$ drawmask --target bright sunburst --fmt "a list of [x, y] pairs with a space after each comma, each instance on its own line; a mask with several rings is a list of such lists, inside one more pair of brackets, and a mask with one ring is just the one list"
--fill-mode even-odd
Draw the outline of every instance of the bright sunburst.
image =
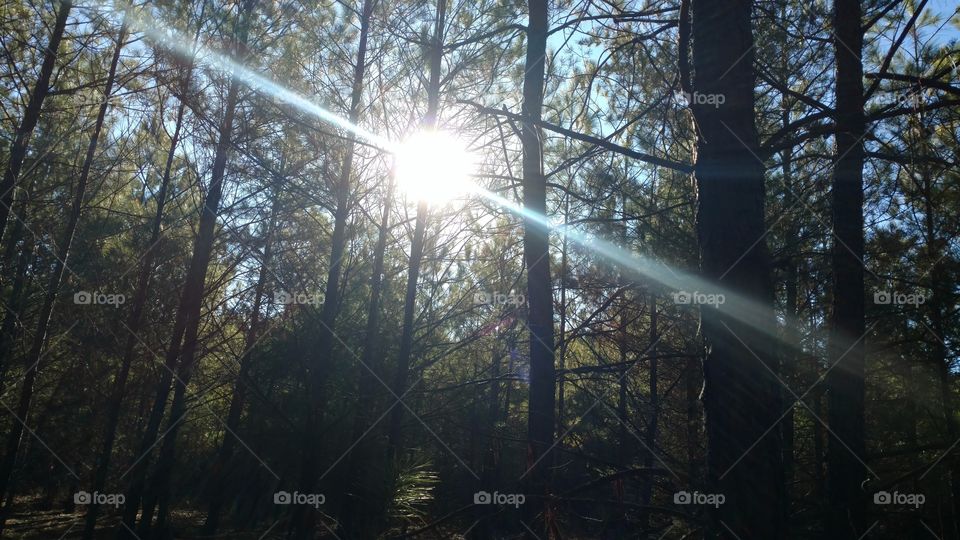
[[476, 161], [475, 155], [467, 150], [465, 144], [450, 132], [439, 130], [426, 130], [415, 133], [400, 144], [396, 154], [396, 177], [399, 186], [413, 198], [435, 204], [442, 204], [467, 194], [472, 188], [471, 176], [475, 173]]

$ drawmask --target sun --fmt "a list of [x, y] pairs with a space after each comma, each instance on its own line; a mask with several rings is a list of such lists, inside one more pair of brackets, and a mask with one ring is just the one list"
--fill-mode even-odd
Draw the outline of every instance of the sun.
[[396, 177], [398, 185], [409, 195], [419, 201], [424, 201], [434, 205], [441, 205], [468, 194], [474, 188], [471, 178], [475, 171], [476, 163], [474, 154], [468, 151], [465, 144], [454, 134], [443, 130], [424, 130], [415, 133], [403, 141], [398, 147], [396, 153]]

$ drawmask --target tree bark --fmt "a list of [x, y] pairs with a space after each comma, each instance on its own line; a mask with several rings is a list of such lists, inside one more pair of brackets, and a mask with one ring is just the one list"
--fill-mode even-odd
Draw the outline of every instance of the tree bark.
[[[397, 362], [391, 387], [393, 394], [400, 398], [406, 392], [409, 375], [414, 330], [417, 286], [424, 247], [424, 240], [428, 209], [426, 201], [419, 201], [414, 233], [412, 241], [405, 295], [401, 336]], [[401, 402], [392, 409], [389, 429], [387, 463], [396, 465], [395, 461], [402, 455], [402, 426], [405, 408]], [[397, 472], [395, 466], [392, 471]]]
[[[783, 488], [779, 431], [774, 428], [781, 410], [779, 384], [773, 374], [778, 369], [773, 323], [773, 289], [765, 240], [764, 207], [764, 167], [757, 157], [758, 139], [754, 118], [753, 42], [750, 0], [722, 1], [692, 0], [694, 95], [716, 98], [709, 105], [696, 99], [691, 106], [699, 128], [695, 172], [697, 192], [697, 233], [700, 247], [701, 271], [705, 279], [727, 292], [727, 304], [701, 308], [702, 331], [707, 347], [704, 363], [704, 402], [707, 437], [707, 472], [709, 488], [726, 497], [724, 505], [708, 507], [707, 538], [779, 538], [782, 532], [779, 518]], [[714, 106], [722, 95], [725, 103]]]
[[[527, 269], [527, 284], [530, 378], [528, 404], [528, 421], [526, 469], [524, 479], [527, 501], [523, 509], [524, 520], [529, 528], [526, 533], [531, 539], [542, 533], [550, 538], [551, 519], [549, 515], [550, 473], [552, 466], [552, 447], [554, 442], [555, 410], [555, 373], [552, 283], [550, 277], [549, 230], [535, 218], [524, 217], [524, 259]], [[542, 141], [541, 132], [537, 124], [541, 120], [545, 79], [545, 64], [548, 27], [548, 2], [544, 0], [528, 0], [529, 16], [523, 87], [521, 142], [522, 147], [523, 199], [524, 210], [538, 216], [546, 216], [546, 180], [543, 170]]]
[[864, 156], [862, 140], [865, 128], [864, 113], [862, 53], [863, 39], [860, 2], [856, 0], [837, 0], [834, 5], [833, 21], [836, 64], [836, 144], [832, 188], [833, 236], [832, 258], [833, 280], [833, 299], [828, 346], [828, 371], [825, 381], [828, 401], [829, 433], [827, 455], [827, 534], [834, 538], [858, 538], [866, 529], [866, 495], [860, 487], [867, 478], [864, 415], [864, 358], [863, 335], [865, 331], [863, 202], [862, 172]]

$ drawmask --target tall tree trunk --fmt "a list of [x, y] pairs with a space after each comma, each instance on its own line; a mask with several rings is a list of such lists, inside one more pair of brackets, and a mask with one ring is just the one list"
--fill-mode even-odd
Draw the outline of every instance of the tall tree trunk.
[[[414, 234], [412, 241], [405, 295], [401, 336], [397, 362], [391, 387], [392, 393], [399, 397], [406, 392], [409, 375], [414, 330], [417, 286], [424, 247], [424, 240], [428, 209], [426, 201], [419, 201], [418, 206]], [[402, 454], [402, 428], [405, 406], [401, 403], [392, 408], [389, 429], [387, 463], [389, 469]], [[395, 474], [396, 468], [392, 467]]]
[[[798, 274], [799, 256], [791, 252], [785, 254], [786, 259], [784, 325], [785, 350], [781, 360], [781, 377], [789, 385], [794, 383], [801, 357], [801, 351], [799, 321], [799, 278]], [[794, 434], [795, 428], [794, 399], [788, 388], [783, 388], [781, 395], [785, 409], [780, 429], [783, 445], [784, 495], [782, 503], [782, 517], [786, 536], [790, 531], [790, 522], [794, 464]], [[780, 153], [783, 184], [789, 189], [793, 189], [793, 173], [792, 148], [787, 148]], [[791, 118], [791, 97], [785, 93], [781, 93], [781, 127], [789, 125]], [[794, 219], [791, 223], [788, 234], [789, 241], [795, 241], [800, 235], [799, 226]], [[786, 57], [780, 69], [785, 78], [790, 71]], [[796, 245], [795, 249], [799, 251], [801, 245]]]
[[[149, 490], [144, 491], [143, 508], [138, 535], [144, 539], [150, 539], [153, 513], [156, 503], [165, 501], [170, 485], [170, 477], [174, 463], [176, 438], [186, 414], [186, 390], [196, 366], [199, 330], [205, 281], [215, 240], [215, 231], [226, 166], [230, 154], [233, 120], [239, 91], [238, 82], [234, 78], [229, 86], [227, 102], [228, 110], [220, 129], [211, 180], [201, 217], [188, 279], [181, 302], [186, 308], [186, 321], [182, 347], [179, 351], [179, 359], [168, 354], [167, 365], [176, 366], [176, 377], [172, 379], [174, 394], [159, 456]], [[163, 404], [160, 400], [162, 394], [164, 402], [171, 385], [167, 384], [156, 396], [155, 408], [162, 415]], [[167, 513], [161, 512], [158, 527], [161, 531]], [[249, 10], [245, 10], [244, 18], [249, 16]], [[189, 290], [194, 296], [185, 297]]]
[[[621, 367], [618, 371], [618, 392], [617, 415], [618, 424], [617, 447], [617, 464], [621, 470], [629, 470], [635, 448], [633, 435], [629, 429], [629, 368], [627, 364], [629, 347], [629, 316], [628, 309], [632, 301], [630, 297], [634, 284], [628, 280], [621, 269], [618, 278], [619, 285], [625, 288], [619, 302], [620, 306], [617, 325], [617, 334], [618, 363]], [[623, 536], [626, 532], [628, 513], [625, 503], [627, 478], [618, 478], [614, 483], [616, 498], [619, 504], [612, 528], [616, 536]], [[624, 191], [621, 198], [622, 203], [621, 214], [623, 220], [620, 229], [620, 244], [626, 249], [629, 245], [627, 220], [626, 222], [627, 202], [626, 192]]]
[[[64, 33], [67, 19], [72, 7], [72, 0], [61, 0], [51, 36], [44, 53], [39, 76], [31, 93], [21, 122], [14, 135], [14, 139], [10, 149], [10, 157], [0, 185], [0, 240], [2, 240], [6, 225], [13, 203], [18, 180], [27, 151], [30, 138], [41, 114], [42, 105], [49, 92], [50, 81], [56, 62], [58, 52]], [[0, 362], [6, 363], [6, 359], [0, 357]]]
[[[391, 387], [392, 394], [399, 398], [407, 392], [414, 333], [417, 289], [424, 247], [426, 223], [428, 219], [429, 207], [425, 199], [418, 202], [405, 292], [401, 335], [397, 361]], [[438, 118], [442, 62], [447, 0], [438, 0], [433, 39], [429, 60], [429, 81], [427, 87], [427, 109], [422, 124], [425, 130], [436, 129]], [[407, 405], [402, 402], [392, 408], [389, 427], [386, 465], [389, 475], [388, 482], [389, 486], [388, 493], [392, 493], [399, 469], [398, 462], [403, 453], [403, 436], [402, 427]]]
[[[12, 502], [13, 490], [10, 485], [11, 476], [22, 440], [22, 434], [28, 420], [37, 375], [43, 366], [43, 353], [49, 325], [62, 283], [75, 233], [82, 215], [90, 172], [109, 105], [121, 53], [126, 36], [127, 27], [125, 21], [120, 30], [111, 60], [103, 92], [103, 96], [78, 179], [67, 224], [57, 245], [56, 259], [48, 281], [43, 303], [38, 316], [37, 327], [30, 350], [25, 359], [26, 374], [21, 386], [21, 391], [12, 427], [7, 439], [5, 456], [0, 468], [0, 496], [6, 499], [0, 519], [0, 537], [7, 514], [6, 510]], [[69, 2], [65, 2], [61, 9], [69, 9]]]
[[825, 381], [828, 400], [829, 433], [827, 457], [828, 508], [826, 533], [833, 538], [859, 538], [866, 529], [865, 517], [866, 499], [861, 486], [867, 478], [864, 462], [866, 457], [864, 415], [864, 359], [865, 305], [863, 256], [864, 252], [862, 171], [864, 156], [862, 139], [865, 131], [862, 56], [863, 34], [860, 2], [856, 0], [835, 0], [833, 17], [836, 70], [836, 153], [833, 176], [833, 245], [832, 249], [833, 299], [828, 350], [828, 371]]
[[[153, 219], [150, 236], [139, 269], [133, 303], [126, 323], [129, 333], [125, 343], [120, 367], [112, 386], [111, 394], [107, 402], [102, 446], [96, 462], [91, 493], [103, 492], [105, 487], [127, 384], [141, 330], [143, 326], [143, 313], [147, 301], [157, 253], [156, 247], [161, 237], [163, 219], [173, 162], [181, 134], [186, 105], [186, 93], [190, 76], [190, 68], [185, 76], [174, 128], [167, 154], [160, 186], [156, 196], [157, 204]], [[92, 540], [95, 531], [97, 518], [100, 508], [96, 502], [92, 502], [87, 509], [83, 534], [83, 540]]]
[[[656, 345], [659, 341], [659, 318], [656, 294], [651, 291], [649, 301], [650, 322], [649, 339], [651, 344], [649, 350], [650, 359], [648, 375], [649, 387], [649, 414], [645, 436], [645, 443], [644, 466], [649, 472], [655, 465], [655, 452], [659, 419], [659, 395], [658, 384], [659, 380], [657, 352]], [[652, 501], [655, 476], [648, 473], [644, 479], [641, 488], [641, 504], [648, 507]], [[642, 515], [642, 525], [648, 528], [650, 514], [646, 512]]]
[[260, 313], [266, 285], [270, 278], [273, 249], [273, 236], [280, 207], [281, 186], [284, 178], [280, 175], [274, 179], [270, 217], [263, 238], [264, 249], [260, 264], [260, 270], [254, 290], [254, 297], [249, 324], [244, 338], [243, 351], [239, 359], [239, 371], [234, 384], [222, 441], [215, 462], [210, 471], [212, 480], [211, 495], [206, 518], [202, 531], [205, 536], [212, 536], [217, 531], [221, 511], [226, 493], [225, 488], [230, 475], [228, 469], [237, 441], [237, 435], [246, 398], [246, 390], [252, 383], [249, 379], [249, 374], [252, 352], [261, 335], [262, 324], [260, 318]]
[[566, 337], [567, 317], [568, 256], [568, 239], [566, 233], [569, 222], [569, 205], [570, 195], [564, 195], [564, 224], [561, 245], [561, 252], [559, 284], [560, 303], [559, 324], [559, 342], [557, 354], [557, 361], [559, 373], [557, 383], [557, 413], [555, 433], [563, 433], [565, 429], [564, 425], [565, 405], [565, 378], [567, 343]]
[[[320, 475], [320, 458], [322, 447], [322, 420], [325, 403], [324, 388], [335, 339], [335, 329], [340, 300], [340, 282], [347, 241], [347, 223], [350, 205], [351, 180], [356, 141], [351, 137], [347, 142], [340, 173], [334, 192], [336, 201], [334, 213], [334, 226], [331, 238], [330, 256], [317, 339], [314, 349], [305, 363], [309, 368], [308, 383], [310, 404], [305, 427], [305, 445], [298, 490], [303, 493], [312, 493]], [[349, 115], [350, 122], [355, 125], [360, 117], [366, 66], [367, 43], [374, 0], [364, 0], [360, 22], [360, 31], [357, 58], [354, 66]], [[298, 539], [312, 538], [316, 513], [303, 505], [297, 505], [293, 508], [292, 527]]]
[[[780, 511], [783, 487], [779, 431], [774, 428], [781, 410], [779, 384], [773, 374], [778, 369], [773, 324], [773, 289], [765, 240], [763, 164], [757, 159], [758, 137], [754, 121], [753, 41], [750, 0], [722, 1], [692, 0], [694, 95], [715, 98], [694, 100], [692, 107], [699, 129], [695, 172], [697, 192], [697, 228], [703, 277], [728, 292], [726, 304], [701, 309], [703, 336], [708, 347], [704, 363], [704, 402], [707, 436], [707, 472], [710, 489], [727, 497], [723, 506], [709, 508], [708, 538], [778, 538], [781, 533]], [[715, 107], [717, 96], [724, 96], [723, 104]]]
[[[781, 371], [784, 382], [790, 384], [794, 381], [801, 355], [798, 309], [798, 286], [797, 261], [788, 255], [786, 282], [785, 329], [784, 335], [786, 343], [785, 351], [781, 363]], [[794, 433], [795, 429], [794, 398], [785, 388], [782, 395], [785, 416], [781, 423], [781, 428], [784, 480], [784, 495], [782, 503], [782, 516], [784, 521], [785, 535], [789, 533], [791, 510], [791, 501], [794, 479]], [[795, 233], [791, 238], [797, 238]]]
[[[12, 359], [14, 348], [21, 324], [20, 317], [25, 307], [27, 296], [25, 289], [27, 282], [27, 270], [33, 257], [34, 246], [32, 241], [26, 241], [20, 250], [15, 271], [15, 275], [7, 303], [4, 307], [5, 314], [0, 332], [0, 394], [4, 392], [6, 373], [10, 365], [7, 359]], [[23, 221], [19, 220], [15, 223], [14, 234], [15, 238], [21, 236], [23, 227]], [[26, 219], [26, 205], [22, 203], [22, 220]]]
[[[119, 531], [122, 538], [135, 538], [133, 531], [141, 499], [144, 494], [149, 457], [158, 436], [175, 370], [179, 380], [190, 370], [177, 369], [183, 354], [183, 364], [192, 363], [195, 350], [206, 276], [214, 243], [215, 229], [222, 194], [224, 175], [231, 146], [231, 136], [239, 95], [240, 82], [235, 78], [231, 78], [224, 106], [224, 115], [220, 125], [209, 187], [203, 204], [196, 238], [193, 247], [193, 253], [180, 299], [169, 346], [164, 359], [164, 368], [157, 386], [149, 418], [135, 457], [138, 461], [131, 468], [123, 516], [123, 525]], [[242, 50], [245, 46], [248, 29], [248, 19], [255, 0], [247, 0], [242, 6], [237, 31], [237, 47]], [[176, 423], [182, 419], [177, 412], [172, 405], [170, 421]], [[177, 391], [183, 391], [184, 385], [178, 380]], [[167, 438], [175, 437], [175, 432], [165, 434]]]
[[[486, 414], [483, 424], [483, 430], [487, 435], [489, 441], [487, 445], [481, 469], [481, 478], [478, 489], [491, 492], [496, 490], [500, 479], [500, 471], [499, 467], [501, 448], [497, 426], [501, 418], [500, 401], [501, 394], [502, 358], [504, 354], [504, 350], [501, 344], [502, 334], [496, 336], [493, 346], [491, 357], [492, 362], [490, 375], [491, 381], [488, 393]], [[477, 533], [472, 537], [480, 539], [494, 537], [497, 533], [496, 517], [495, 509], [488, 506], [477, 507], [476, 519], [481, 520], [476, 527]], [[505, 332], [513, 332], [511, 325]]]
[[365, 336], [361, 364], [357, 366], [358, 396], [350, 441], [358, 441], [356, 448], [349, 453], [346, 472], [352, 476], [344, 482], [345, 489], [353, 491], [344, 494], [340, 513], [343, 533], [348, 538], [365, 538], [375, 533], [380, 526], [376, 519], [363, 519], [359, 508], [363, 501], [377, 501], [381, 495], [370, 484], [376, 481], [363, 464], [374, 458], [371, 451], [372, 443], [367, 439], [373, 412], [377, 410], [380, 402], [375, 391], [383, 377], [382, 364], [378, 359], [380, 352], [374, 344], [380, 340], [380, 313], [383, 288], [384, 256], [389, 230], [390, 214], [393, 201], [394, 181], [392, 169], [385, 197], [374, 255]]
[[[530, 379], [529, 389], [526, 470], [524, 478], [527, 501], [523, 508], [524, 520], [530, 529], [527, 533], [531, 538], [542, 533], [550, 537], [551, 520], [549, 507], [546, 502], [550, 492], [550, 477], [555, 420], [555, 372], [552, 283], [550, 277], [549, 230], [535, 218], [524, 217], [524, 259], [527, 269], [527, 285]], [[548, 30], [548, 0], [528, 0], [529, 16], [523, 87], [521, 143], [522, 147], [523, 203], [525, 211], [540, 216], [546, 216], [546, 180], [543, 170], [541, 131], [536, 124], [541, 119], [545, 78], [546, 43]]]

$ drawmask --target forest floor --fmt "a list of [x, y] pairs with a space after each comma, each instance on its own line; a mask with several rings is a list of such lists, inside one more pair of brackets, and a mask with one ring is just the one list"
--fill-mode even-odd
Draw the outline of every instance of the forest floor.
[[[3, 538], [31, 540], [36, 539], [76, 539], [82, 536], [85, 512], [79, 510], [74, 513], [68, 513], [53, 510], [47, 511], [28, 510], [23, 512], [16, 512], [11, 515], [4, 530]], [[283, 537], [280, 527], [269, 528], [265, 526], [261, 531], [225, 531], [215, 536], [200, 536], [196, 531], [202, 523], [202, 517], [195, 513], [173, 512], [171, 517], [175, 529], [184, 530], [183, 534], [175, 534], [173, 539], [235, 539], [242, 540], [277, 539]], [[105, 516], [99, 520], [95, 539], [100, 540], [113, 540], [116, 535], [116, 528], [120, 526], [120, 516]]]
[[[83, 509], [78, 509], [72, 513], [59, 510], [40, 510], [27, 508], [15, 509], [8, 519], [2, 535], [2, 539], [45, 540], [58, 540], [79, 539], [82, 535], [85, 513]], [[225, 530], [214, 536], [203, 536], [198, 533], [203, 521], [203, 514], [195, 511], [174, 511], [170, 514], [174, 530], [178, 531], [168, 540], [227, 540], [270, 540], [283, 538], [283, 528], [279, 522], [251, 531]], [[120, 515], [109, 515], [100, 517], [94, 539], [99, 540], [113, 540], [120, 523]], [[437, 530], [433, 535], [424, 535], [420, 537], [425, 540], [442, 538], [447, 540], [462, 538], [456, 531]], [[332, 534], [323, 537], [335, 538]]]

